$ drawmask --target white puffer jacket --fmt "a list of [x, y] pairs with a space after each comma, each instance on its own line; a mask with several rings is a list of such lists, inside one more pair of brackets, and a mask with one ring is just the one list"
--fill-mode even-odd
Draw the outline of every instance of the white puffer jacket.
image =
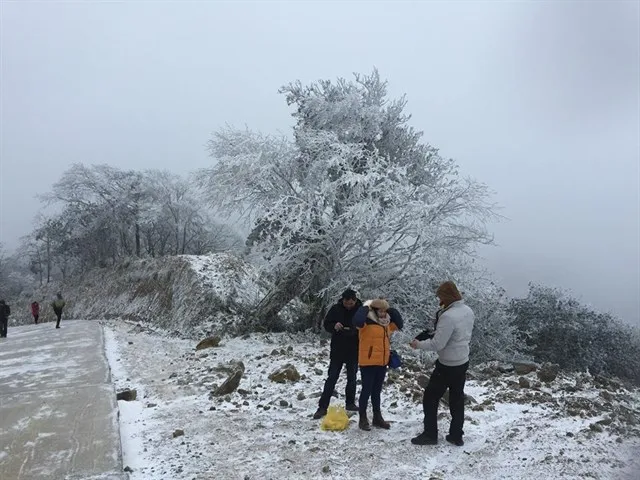
[[475, 316], [471, 308], [466, 305], [463, 300], [452, 303], [440, 316], [437, 325], [434, 338], [419, 342], [418, 346], [421, 349], [437, 352], [439, 362], [446, 366], [457, 366], [462, 365], [469, 361], [469, 345], [473, 330]]

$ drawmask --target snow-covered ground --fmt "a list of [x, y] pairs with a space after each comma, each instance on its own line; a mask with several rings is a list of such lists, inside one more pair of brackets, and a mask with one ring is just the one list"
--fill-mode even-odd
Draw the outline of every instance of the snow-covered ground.
[[[601, 385], [589, 376], [561, 376], [548, 386], [539, 385], [535, 372], [525, 376], [534, 388], [520, 388], [517, 374], [499, 374], [493, 369], [473, 373], [466, 390], [476, 401], [466, 410], [465, 446], [460, 448], [447, 444], [442, 437], [439, 446], [413, 446], [409, 439], [421, 431], [421, 390], [417, 385], [430, 371], [414, 365], [390, 374], [383, 393], [384, 417], [393, 422], [391, 430], [359, 431], [356, 416], [351, 419], [350, 428], [342, 432], [321, 432], [318, 421], [312, 419], [328, 366], [328, 344], [313, 336], [276, 334], [224, 339], [218, 347], [195, 351], [195, 342], [153, 332], [123, 321], [105, 323], [107, 354], [117, 389], [137, 388], [137, 401], [119, 401], [124, 464], [132, 469], [131, 479], [281, 479], [286, 478], [473, 479], [545, 479], [558, 478], [639, 479], [640, 423], [640, 395], [615, 383]], [[214, 398], [209, 393], [227, 379], [229, 362], [243, 361], [245, 371], [238, 389], [230, 395]], [[292, 363], [303, 378], [295, 383], [274, 383], [267, 377], [279, 366]], [[442, 406], [440, 417], [441, 438], [448, 428], [449, 412]], [[343, 405], [344, 375], [336, 389], [340, 396], [333, 403]], [[174, 438], [173, 433], [180, 428], [185, 434]]]

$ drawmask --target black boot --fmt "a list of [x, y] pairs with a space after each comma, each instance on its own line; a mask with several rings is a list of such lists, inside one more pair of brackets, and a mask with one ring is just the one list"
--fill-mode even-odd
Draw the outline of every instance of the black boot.
[[456, 438], [451, 435], [452, 434], [447, 434], [445, 438], [447, 442], [451, 443], [457, 446], [463, 446], [464, 444], [464, 442], [462, 438]]
[[437, 438], [435, 438], [428, 436], [424, 432], [419, 435], [418, 436], [411, 439], [411, 443], [415, 445], [436, 445], [438, 442]]
[[313, 419], [315, 419], [315, 420], [323, 418], [327, 413], [327, 410], [328, 409], [319, 407], [315, 413], [314, 412]]
[[362, 414], [361, 412], [359, 419], [359, 427], [361, 430], [370, 431], [371, 429], [366, 413]]
[[357, 405], [353, 402], [349, 403], [347, 403], [345, 407], [346, 411], [356, 412], [360, 410], [359, 409]]
[[372, 425], [383, 429], [390, 429], [390, 423], [384, 420], [382, 416], [381, 412], [377, 411], [379, 412], [374, 412], [372, 423]]

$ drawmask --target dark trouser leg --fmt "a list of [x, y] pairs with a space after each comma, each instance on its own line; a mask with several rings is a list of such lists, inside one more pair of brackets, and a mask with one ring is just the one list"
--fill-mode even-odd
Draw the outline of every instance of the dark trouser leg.
[[381, 391], [383, 386], [387, 368], [384, 366], [379, 367], [371, 367], [375, 368], [373, 385], [371, 397], [373, 412], [376, 413], [381, 413]]
[[4, 320], [0, 320], [0, 337], [6, 337], [7, 335], [8, 323], [8, 319], [2, 319]]
[[61, 316], [62, 312], [60, 311], [56, 311], [55, 313], [57, 317], [56, 329], [57, 328], [59, 328], [60, 324]]
[[39, 315], [34, 315], [35, 324], [38, 324]]
[[451, 367], [451, 371], [449, 379], [449, 405], [452, 418], [449, 433], [453, 438], [458, 439], [462, 438], [463, 434], [464, 414], [464, 387], [466, 379], [466, 372], [468, 367], [468, 363], [457, 367]]
[[437, 417], [438, 405], [440, 400], [447, 388], [446, 379], [439, 362], [436, 362], [436, 366], [431, 376], [428, 384], [425, 390], [423, 398], [424, 422], [424, 431], [427, 436], [436, 440], [438, 431], [437, 422]]
[[324, 409], [328, 408], [330, 401], [332, 395], [339, 377], [342, 367], [343, 361], [340, 359], [332, 358], [330, 361], [327, 378], [324, 384], [323, 392], [320, 399], [319, 403], [319, 407]]
[[359, 400], [359, 415], [366, 415], [369, 399], [371, 395], [373, 388], [375, 380], [375, 367], [368, 366], [366, 367], [360, 367], [362, 384], [361, 389]]
[[351, 404], [355, 404], [357, 374], [358, 364], [357, 351], [356, 354], [346, 360], [347, 382], [345, 393], [345, 402], [347, 405]]

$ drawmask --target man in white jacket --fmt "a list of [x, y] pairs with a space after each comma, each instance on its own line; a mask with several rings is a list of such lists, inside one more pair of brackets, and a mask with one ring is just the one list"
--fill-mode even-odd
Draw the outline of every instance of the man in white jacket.
[[417, 445], [435, 445], [438, 441], [437, 412], [439, 402], [445, 391], [449, 388], [449, 405], [452, 418], [446, 441], [458, 446], [464, 445], [463, 438], [464, 410], [464, 388], [469, 361], [469, 346], [474, 324], [474, 313], [464, 302], [454, 282], [449, 281], [442, 284], [436, 292], [442, 308], [438, 319], [433, 337], [422, 341], [416, 338], [410, 343], [411, 347], [437, 352], [438, 359], [423, 396], [424, 422], [424, 432], [410, 441]]

